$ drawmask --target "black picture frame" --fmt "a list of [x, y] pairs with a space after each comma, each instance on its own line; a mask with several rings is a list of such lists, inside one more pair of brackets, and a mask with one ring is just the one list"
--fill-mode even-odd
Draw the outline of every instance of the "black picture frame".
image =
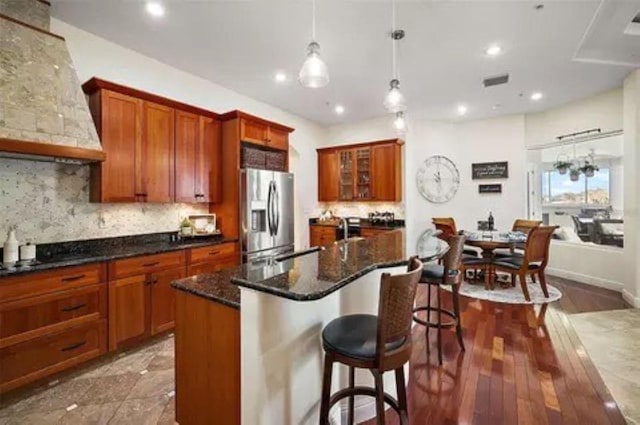
[[508, 178], [508, 161], [497, 161], [499, 162], [476, 163], [472, 163], [472, 179], [495, 179]]
[[481, 194], [501, 194], [502, 192], [502, 184], [480, 184], [478, 187], [480, 195]]

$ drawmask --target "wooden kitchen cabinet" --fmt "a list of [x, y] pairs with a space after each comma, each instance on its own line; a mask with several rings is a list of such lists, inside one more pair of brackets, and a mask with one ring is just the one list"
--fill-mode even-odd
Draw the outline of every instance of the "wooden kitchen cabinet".
[[376, 201], [393, 202], [400, 202], [402, 199], [402, 168], [401, 145], [394, 143], [387, 143], [371, 146], [371, 181], [372, 199]]
[[336, 241], [336, 226], [320, 225], [310, 225], [310, 247], [323, 246], [328, 245]]
[[223, 244], [197, 248], [192, 248], [188, 254], [188, 258], [187, 275], [191, 276], [206, 273], [210, 273], [237, 266], [240, 262], [239, 248], [237, 243], [225, 243]]
[[221, 154], [220, 135], [220, 125], [218, 121], [212, 118], [182, 111], [176, 111], [175, 142], [175, 201], [187, 203], [216, 202], [220, 201], [220, 158]]
[[288, 137], [289, 139], [289, 132], [287, 131], [281, 130], [273, 126], [269, 126], [269, 137], [268, 146], [274, 149], [282, 150], [286, 151], [289, 147]]
[[100, 263], [69, 267], [3, 278], [0, 287], [0, 366], [0, 394], [48, 376], [105, 353], [107, 348], [107, 302], [106, 267]]
[[401, 141], [396, 139], [318, 149], [318, 201], [323, 202], [360, 202], [365, 201], [388, 202], [399, 202], [403, 199], [401, 186], [402, 172]]
[[272, 149], [283, 150], [288, 150], [288, 138], [291, 130], [287, 128], [281, 128], [273, 123], [261, 120], [256, 117], [252, 117], [244, 114], [240, 119], [240, 140], [246, 142], [267, 147]]
[[339, 162], [338, 153], [332, 149], [327, 151], [318, 151], [318, 201], [323, 202], [334, 202], [339, 200], [339, 182], [336, 178], [339, 172]]
[[[221, 148], [219, 115], [212, 112], [124, 86], [93, 78], [83, 85], [83, 89], [89, 96], [89, 104], [106, 156], [104, 163], [91, 164], [90, 198], [91, 202], [146, 202], [159, 203], [182, 202], [218, 202], [221, 197]], [[252, 135], [258, 136], [257, 131], [250, 131]]]
[[112, 261], [109, 267], [110, 275], [112, 279], [109, 285], [109, 350], [114, 351], [140, 342], [152, 335], [171, 329], [174, 324], [174, 315], [175, 295], [174, 290], [170, 285], [172, 281], [185, 277], [185, 251], [176, 251], [161, 254], [142, 256]]

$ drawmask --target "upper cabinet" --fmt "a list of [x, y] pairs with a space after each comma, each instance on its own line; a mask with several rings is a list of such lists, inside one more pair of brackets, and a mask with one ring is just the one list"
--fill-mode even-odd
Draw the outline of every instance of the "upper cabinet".
[[241, 141], [273, 149], [287, 151], [289, 142], [288, 141], [289, 134], [292, 129], [251, 116], [250, 115], [238, 112], [240, 127], [240, 139]]
[[318, 201], [323, 202], [343, 201], [350, 202], [368, 201], [385, 202], [400, 202], [402, 198], [402, 189], [401, 185], [402, 173], [401, 141], [396, 139], [375, 142], [318, 149]]
[[91, 170], [91, 202], [139, 202], [162, 203], [178, 202], [191, 203], [201, 202], [212, 203], [220, 201], [221, 169], [220, 121], [217, 114], [137, 90], [93, 78], [83, 86], [85, 93], [89, 94], [89, 103], [107, 159], [101, 163], [93, 164]]

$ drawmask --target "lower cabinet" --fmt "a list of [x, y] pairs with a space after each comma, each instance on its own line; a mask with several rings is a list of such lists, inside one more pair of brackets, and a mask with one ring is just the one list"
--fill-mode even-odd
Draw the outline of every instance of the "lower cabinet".
[[200, 274], [216, 272], [223, 269], [238, 266], [240, 259], [237, 243], [227, 243], [208, 247], [196, 248], [191, 249], [188, 254], [187, 276], [192, 276]]
[[150, 336], [173, 328], [175, 319], [175, 290], [170, 286], [172, 281], [185, 277], [184, 267], [178, 267], [119, 279], [111, 282], [109, 294], [110, 342], [109, 346], [110, 352], [139, 342]]
[[316, 225], [311, 225], [310, 228], [310, 247], [323, 246], [328, 245], [336, 241], [336, 226]]
[[386, 229], [366, 228], [362, 228], [360, 236], [366, 238], [390, 231]]

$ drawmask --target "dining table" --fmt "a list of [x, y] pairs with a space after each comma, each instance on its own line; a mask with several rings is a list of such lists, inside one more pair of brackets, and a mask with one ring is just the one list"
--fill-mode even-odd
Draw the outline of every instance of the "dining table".
[[494, 284], [497, 275], [494, 268], [495, 252], [496, 249], [506, 249], [513, 250], [516, 246], [521, 244], [526, 241], [526, 235], [521, 232], [510, 232], [506, 233], [492, 232], [465, 232], [466, 238], [465, 245], [476, 247], [481, 249], [481, 255], [484, 260], [484, 277], [485, 289], [494, 290]]

